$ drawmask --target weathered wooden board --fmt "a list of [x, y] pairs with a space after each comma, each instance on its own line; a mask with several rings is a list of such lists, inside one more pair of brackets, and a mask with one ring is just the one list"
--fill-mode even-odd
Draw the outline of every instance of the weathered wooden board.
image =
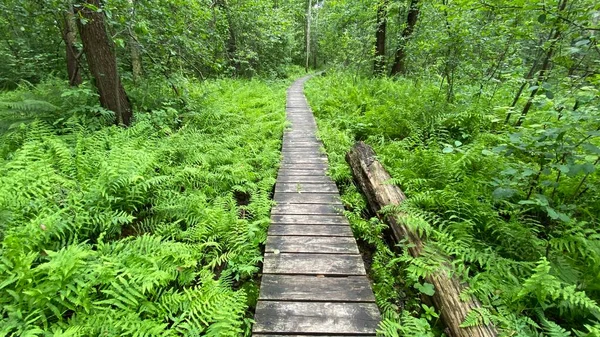
[[259, 301], [256, 308], [255, 318], [256, 322], [253, 329], [253, 333], [297, 333], [304, 334], [309, 333], [328, 334], [368, 334], [376, 330], [380, 319], [378, 308], [375, 303], [346, 303], [324, 302], [301, 302]]
[[367, 277], [331, 277], [299, 276], [277, 275], [267, 274], [262, 277], [261, 284], [261, 291], [259, 300], [281, 300], [292, 301], [296, 300], [309, 301], [332, 302], [376, 302]]
[[297, 141], [313, 141], [317, 140], [316, 135], [317, 134], [313, 132], [297, 131], [289, 131], [285, 133], [284, 134], [283, 140], [284, 142]]
[[345, 237], [354, 237], [349, 226], [316, 225], [297, 225], [283, 224], [285, 225], [271, 224], [268, 231], [269, 235], [284, 235], [303, 236], [301, 235], [310, 236], [323, 236], [334, 237], [338, 236]]
[[283, 145], [285, 146], [302, 147], [306, 147], [307, 145], [314, 146], [322, 146], [322, 142], [321, 142], [316, 138], [312, 136], [306, 137], [288, 137], [284, 136], [283, 141]]
[[325, 170], [323, 169], [281, 169], [280, 168], [278, 177], [293, 176], [324, 176]]
[[280, 174], [277, 178], [277, 183], [301, 183], [305, 182], [314, 183], [333, 183], [330, 177], [322, 175], [322, 171], [319, 175], [310, 175], [306, 176], [300, 175], [282, 175]]
[[311, 225], [349, 225], [348, 220], [344, 216], [338, 215], [271, 215], [271, 222], [274, 224], [288, 224]]
[[335, 254], [359, 254], [359, 252], [354, 238], [346, 237], [300, 236], [269, 236], [267, 239], [265, 252], [271, 253], [275, 252], [288, 253], [312, 253]]
[[[275, 188], [275, 192], [279, 192], [292, 193], [294, 192], [299, 193], [339, 193], [336, 185], [332, 183], [278, 183]], [[301, 165], [315, 165], [310, 163], [304, 163]]]
[[286, 159], [313, 159], [315, 158], [323, 160], [327, 160], [328, 158], [324, 153], [311, 151], [311, 152], [306, 151], [304, 152], [294, 152], [290, 153], [284, 152], [282, 156]]
[[312, 170], [317, 169], [326, 170], [329, 166], [325, 163], [312, 163], [300, 164], [296, 165], [294, 164], [282, 163], [280, 167], [287, 170], [288, 169], [296, 169], [299, 167], [306, 169]]
[[272, 208], [271, 213], [273, 215], [341, 215], [343, 211], [343, 207], [338, 205], [324, 204], [278, 204]]
[[265, 253], [263, 265], [263, 274], [277, 274], [300, 275], [332, 275], [355, 276], [366, 275], [364, 264], [360, 255], [324, 254], [283, 253], [276, 254], [272, 253]]
[[341, 205], [341, 201], [339, 195], [333, 194], [321, 194], [299, 193], [286, 193], [280, 192], [275, 194], [274, 199], [278, 204], [289, 203], [321, 204], [336, 204]]
[[327, 158], [317, 156], [309, 157], [296, 156], [284, 155], [283, 158], [282, 162], [288, 164], [319, 164], [321, 163], [326, 164], [327, 162]]
[[301, 140], [303, 141], [298, 140], [288, 139], [289, 140], [284, 139], [283, 144], [283, 149], [290, 148], [299, 148], [314, 147], [321, 148], [323, 145], [320, 141], [315, 139], [307, 140]]
[[[267, 334], [269, 335], [261, 334], [257, 334], [253, 333], [252, 336], [255, 337], [324, 337], [324, 335], [309, 335], [305, 334], [301, 335], [293, 335], [285, 334], [287, 335], [273, 334]], [[364, 337], [376, 336], [376, 334], [371, 334], [351, 335], [342, 335], [336, 334], [335, 337], [355, 337], [359, 336]]]
[[324, 146], [320, 144], [318, 145], [307, 147], [296, 147], [292, 145], [293, 146], [284, 147], [280, 150], [284, 155], [287, 153], [323, 153], [320, 149]]

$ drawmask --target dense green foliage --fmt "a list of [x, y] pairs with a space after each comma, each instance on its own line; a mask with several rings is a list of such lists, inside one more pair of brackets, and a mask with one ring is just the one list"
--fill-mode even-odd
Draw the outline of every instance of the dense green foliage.
[[[2, 243], [0, 265], [0, 298], [1, 306], [0, 335], [35, 336], [148, 336], [185, 335], [238, 336], [248, 332], [251, 320], [247, 310], [255, 300], [257, 290], [252, 281], [262, 256], [259, 248], [266, 238], [271, 192], [275, 179], [283, 126], [284, 83], [271, 83], [222, 80], [201, 83], [187, 82], [187, 111], [179, 112], [166, 102], [138, 118], [132, 128], [106, 127], [94, 128], [90, 118], [82, 112], [60, 111], [67, 121], [54, 120], [60, 128], [42, 120], [14, 127], [0, 139], [0, 238]], [[51, 101], [55, 106], [65, 108], [73, 97], [62, 81], [44, 82], [34, 90], [24, 88], [1, 96], [0, 101], [23, 100]], [[54, 96], [55, 91], [64, 93], [62, 98]], [[35, 104], [29, 108], [41, 113]], [[138, 102], [144, 97], [134, 95]]]
[[[163, 81], [183, 76], [187, 77], [206, 78], [225, 75], [250, 76], [258, 74], [286, 77], [286, 66], [302, 60], [305, 4], [301, 1], [278, 1], [203, 0], [199, 1], [181, 0], [175, 1], [109, 0], [102, 9], [107, 15], [107, 28], [113, 40], [121, 67], [122, 77], [132, 79], [132, 47], [138, 51], [144, 72], [161, 76]], [[0, 88], [15, 88], [23, 79], [36, 84], [48, 73], [63, 75], [65, 71], [64, 54], [64, 43], [60, 38], [65, 26], [63, 15], [72, 5], [81, 6], [84, 1], [51, 0], [45, 1], [16, 0], [5, 0], [0, 3], [0, 33], [4, 39], [0, 45]], [[77, 40], [76, 47], [81, 51], [81, 43]], [[84, 55], [80, 59], [80, 64], [85, 64]]]
[[[426, 335], [429, 328], [424, 317], [433, 318], [427, 309], [414, 302], [416, 289], [426, 293], [430, 291], [420, 280], [440, 267], [441, 256], [451, 256], [456, 270], [471, 286], [470, 291], [480, 299], [487, 309], [463, 324], [474, 324], [491, 319], [508, 335], [533, 336], [545, 331], [552, 335], [564, 335], [571, 330], [597, 334], [600, 315], [599, 299], [600, 237], [598, 226], [600, 177], [595, 169], [598, 153], [598, 132], [585, 132], [596, 127], [597, 116], [588, 109], [586, 118], [574, 113], [556, 121], [541, 111], [533, 116], [536, 120], [517, 130], [499, 123], [504, 115], [485, 99], [478, 104], [468, 100], [458, 103], [429, 104], [440, 100], [439, 84], [424, 81], [369, 79], [346, 75], [334, 74], [309, 82], [308, 95], [318, 120], [320, 132], [332, 164], [331, 175], [343, 188], [355, 234], [375, 249], [372, 270], [378, 301], [388, 317], [381, 327], [391, 335]], [[396, 255], [384, 244], [381, 224], [376, 219], [363, 221], [366, 205], [354, 187], [344, 156], [355, 140], [364, 140], [373, 146], [394, 180], [407, 193], [408, 199], [398, 210], [404, 214], [404, 222], [428, 238], [425, 255], [415, 259], [406, 254]], [[422, 311], [420, 320], [404, 316], [398, 317], [400, 309]], [[462, 87], [465, 95], [478, 87]], [[406, 324], [415, 325], [415, 329], [407, 329]]]
[[[299, 74], [298, 65], [328, 66], [328, 76], [310, 81], [307, 90], [331, 164], [330, 173], [340, 186], [355, 235], [364, 246], [377, 300], [385, 318], [379, 329], [384, 336], [444, 336], [438, 313], [418, 299], [437, 290], [422, 280], [450, 256], [455, 272], [471, 286], [467, 294], [479, 298], [484, 309], [469, 314], [463, 326], [493, 322], [503, 336], [600, 336], [600, 234], [597, 227], [600, 210], [600, 49], [598, 45], [600, 4], [592, 0], [384, 0], [372, 1], [320, 0], [3, 0], [0, 6], [0, 164], [0, 336], [249, 335], [262, 245], [265, 238], [283, 127], [284, 78]], [[408, 199], [400, 208], [390, 210], [427, 239], [425, 254], [415, 259], [386, 240], [386, 226], [368, 212], [343, 157], [357, 139], [371, 144]], [[101, 24], [83, 41], [92, 13]], [[132, 126], [122, 118], [132, 112]]]

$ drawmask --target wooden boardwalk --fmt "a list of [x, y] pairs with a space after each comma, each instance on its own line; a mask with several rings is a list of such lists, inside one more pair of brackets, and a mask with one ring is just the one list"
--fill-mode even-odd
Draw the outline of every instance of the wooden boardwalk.
[[336, 185], [325, 174], [327, 167], [327, 157], [320, 152], [321, 144], [316, 137], [316, 122], [303, 94], [303, 85], [308, 76], [295, 82], [288, 90], [286, 111], [293, 128], [285, 132], [283, 142], [283, 161], [277, 179], [274, 198], [277, 204], [272, 210], [272, 223], [268, 232], [259, 300], [256, 309], [253, 336], [374, 336], [380, 317], [362, 259], [347, 220], [341, 213], [342, 206]]

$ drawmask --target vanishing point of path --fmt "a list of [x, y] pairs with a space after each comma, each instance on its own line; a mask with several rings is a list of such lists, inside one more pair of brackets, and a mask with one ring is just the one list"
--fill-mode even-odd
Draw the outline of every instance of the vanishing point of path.
[[286, 112], [292, 128], [285, 132], [283, 140], [283, 159], [276, 183], [274, 198], [277, 204], [272, 210], [271, 221], [266, 246], [262, 280], [259, 299], [256, 309], [253, 336], [291, 336], [295, 335], [312, 336], [374, 336], [380, 317], [361, 256], [347, 220], [341, 213], [342, 206], [336, 186], [325, 173], [327, 166], [327, 157], [320, 152], [322, 144], [317, 140], [315, 120], [303, 94], [303, 84], [310, 77], [304, 77], [293, 84], [288, 90]]

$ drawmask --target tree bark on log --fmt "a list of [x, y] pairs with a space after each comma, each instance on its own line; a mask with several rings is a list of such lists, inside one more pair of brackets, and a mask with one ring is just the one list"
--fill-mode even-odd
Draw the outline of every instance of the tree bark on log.
[[[354, 179], [366, 197], [369, 207], [390, 226], [393, 238], [397, 243], [406, 239], [412, 245], [407, 249], [413, 257], [418, 257], [422, 251], [424, 242], [420, 236], [408, 228], [398, 217], [389, 215], [383, 216], [378, 212], [385, 206], [401, 204], [406, 198], [404, 194], [398, 186], [386, 183], [391, 178], [380, 162], [376, 160], [376, 155], [372, 148], [362, 142], [358, 142], [346, 156], [346, 160], [350, 165]], [[426, 281], [434, 285], [436, 293], [431, 297], [436, 308], [440, 313], [448, 334], [452, 337], [484, 337], [497, 336], [497, 332], [494, 326], [486, 325], [462, 328], [461, 325], [471, 310], [482, 307], [480, 303], [474, 298], [465, 302], [460, 299], [460, 295], [467, 285], [462, 285], [458, 278], [450, 273], [451, 265], [449, 261], [444, 269], [426, 278]]]
[[105, 15], [104, 11], [98, 11], [93, 9], [102, 7], [99, 0], [85, 0], [77, 8], [77, 15], [85, 20], [79, 19], [77, 25], [90, 71], [95, 80], [95, 84], [98, 90], [102, 107], [115, 112], [117, 124], [130, 125], [132, 117], [132, 111], [130, 103], [122, 84], [118, 73], [117, 62], [113, 44], [106, 31], [105, 22]]

